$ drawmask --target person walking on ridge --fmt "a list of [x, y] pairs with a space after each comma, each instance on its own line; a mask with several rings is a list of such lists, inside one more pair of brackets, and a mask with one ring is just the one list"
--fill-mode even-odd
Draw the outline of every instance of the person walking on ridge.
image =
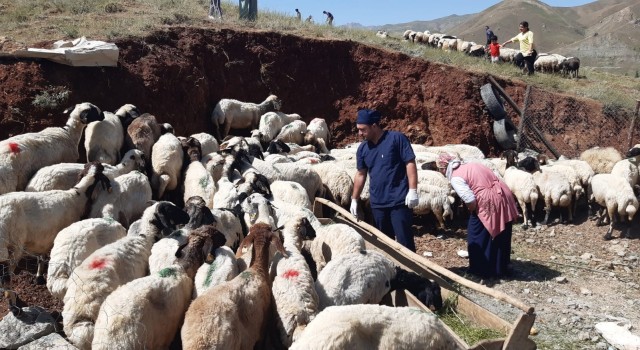
[[329, 26], [332, 26], [333, 19], [334, 19], [333, 15], [329, 12], [327, 11], [323, 11], [323, 14], [327, 15], [326, 22]]

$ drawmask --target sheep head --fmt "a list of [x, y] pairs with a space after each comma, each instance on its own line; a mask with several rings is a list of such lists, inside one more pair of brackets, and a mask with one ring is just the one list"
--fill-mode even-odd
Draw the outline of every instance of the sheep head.
[[274, 245], [277, 251], [281, 253], [284, 257], [288, 257], [281, 240], [279, 236], [279, 230], [273, 230], [269, 224], [263, 223], [256, 223], [251, 227], [248, 235], [242, 241], [236, 253], [237, 258], [241, 256], [243, 249], [253, 244], [252, 253], [252, 261], [250, 265], [252, 266], [255, 261], [256, 256], [259, 251], [266, 255], [269, 245], [269, 243]]
[[190, 219], [186, 227], [193, 229], [205, 225], [211, 225], [216, 223], [215, 217], [213, 215], [210, 209], [206, 205], [206, 203], [202, 197], [198, 196], [191, 196], [187, 201], [184, 206], [184, 210], [188, 215]]
[[226, 237], [212, 225], [204, 225], [190, 232], [186, 243], [180, 246], [174, 255], [182, 261], [180, 262], [191, 277], [195, 275], [196, 270], [205, 262], [212, 263], [216, 249], [226, 244]]
[[158, 230], [159, 234], [156, 238], [160, 239], [160, 236], [166, 236], [172, 233], [177, 228], [188, 223], [190, 219], [189, 215], [181, 209], [169, 202], [159, 202], [155, 204], [155, 208], [151, 222]]
[[70, 117], [76, 118], [84, 124], [88, 124], [94, 121], [100, 121], [104, 120], [104, 113], [96, 106], [87, 102], [77, 104], [72, 108], [68, 108], [62, 113], [69, 114], [70, 112]]

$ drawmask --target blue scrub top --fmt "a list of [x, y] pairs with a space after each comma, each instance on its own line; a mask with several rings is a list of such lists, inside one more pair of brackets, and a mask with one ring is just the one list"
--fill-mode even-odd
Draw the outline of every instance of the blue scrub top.
[[372, 208], [386, 208], [404, 204], [406, 195], [408, 191], [408, 179], [406, 169], [406, 163], [415, 159], [415, 155], [408, 139], [404, 134], [396, 131], [384, 131], [378, 143], [374, 144], [369, 141], [362, 142], [359, 146], [357, 152], [357, 169], [360, 170], [366, 169], [369, 175], [370, 195], [370, 203]]

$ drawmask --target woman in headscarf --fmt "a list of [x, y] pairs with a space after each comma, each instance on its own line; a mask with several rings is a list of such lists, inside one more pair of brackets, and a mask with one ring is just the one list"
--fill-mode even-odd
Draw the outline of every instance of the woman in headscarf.
[[510, 262], [512, 223], [517, 217], [517, 208], [513, 194], [509, 189], [490, 169], [479, 163], [464, 163], [452, 154], [443, 153], [438, 156], [436, 164], [440, 172], [448, 178], [453, 188], [465, 204], [470, 212], [467, 237], [469, 258], [469, 272], [484, 279], [501, 277], [507, 274], [507, 268]]

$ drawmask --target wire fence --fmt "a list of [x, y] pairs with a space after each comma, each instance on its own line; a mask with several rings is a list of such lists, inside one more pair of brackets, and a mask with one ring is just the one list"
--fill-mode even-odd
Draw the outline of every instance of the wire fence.
[[563, 155], [567, 157], [579, 157], [584, 150], [597, 146], [602, 147], [613, 147], [623, 153], [632, 145], [640, 142], [640, 126], [635, 121], [638, 112], [622, 106], [636, 105], [637, 101], [634, 96], [626, 96], [628, 100], [602, 105], [598, 103], [587, 102], [564, 96], [560, 97], [532, 87], [528, 87], [524, 99], [524, 106], [520, 107], [525, 118], [520, 118], [516, 124], [518, 128], [518, 151], [526, 149], [556, 157]]

